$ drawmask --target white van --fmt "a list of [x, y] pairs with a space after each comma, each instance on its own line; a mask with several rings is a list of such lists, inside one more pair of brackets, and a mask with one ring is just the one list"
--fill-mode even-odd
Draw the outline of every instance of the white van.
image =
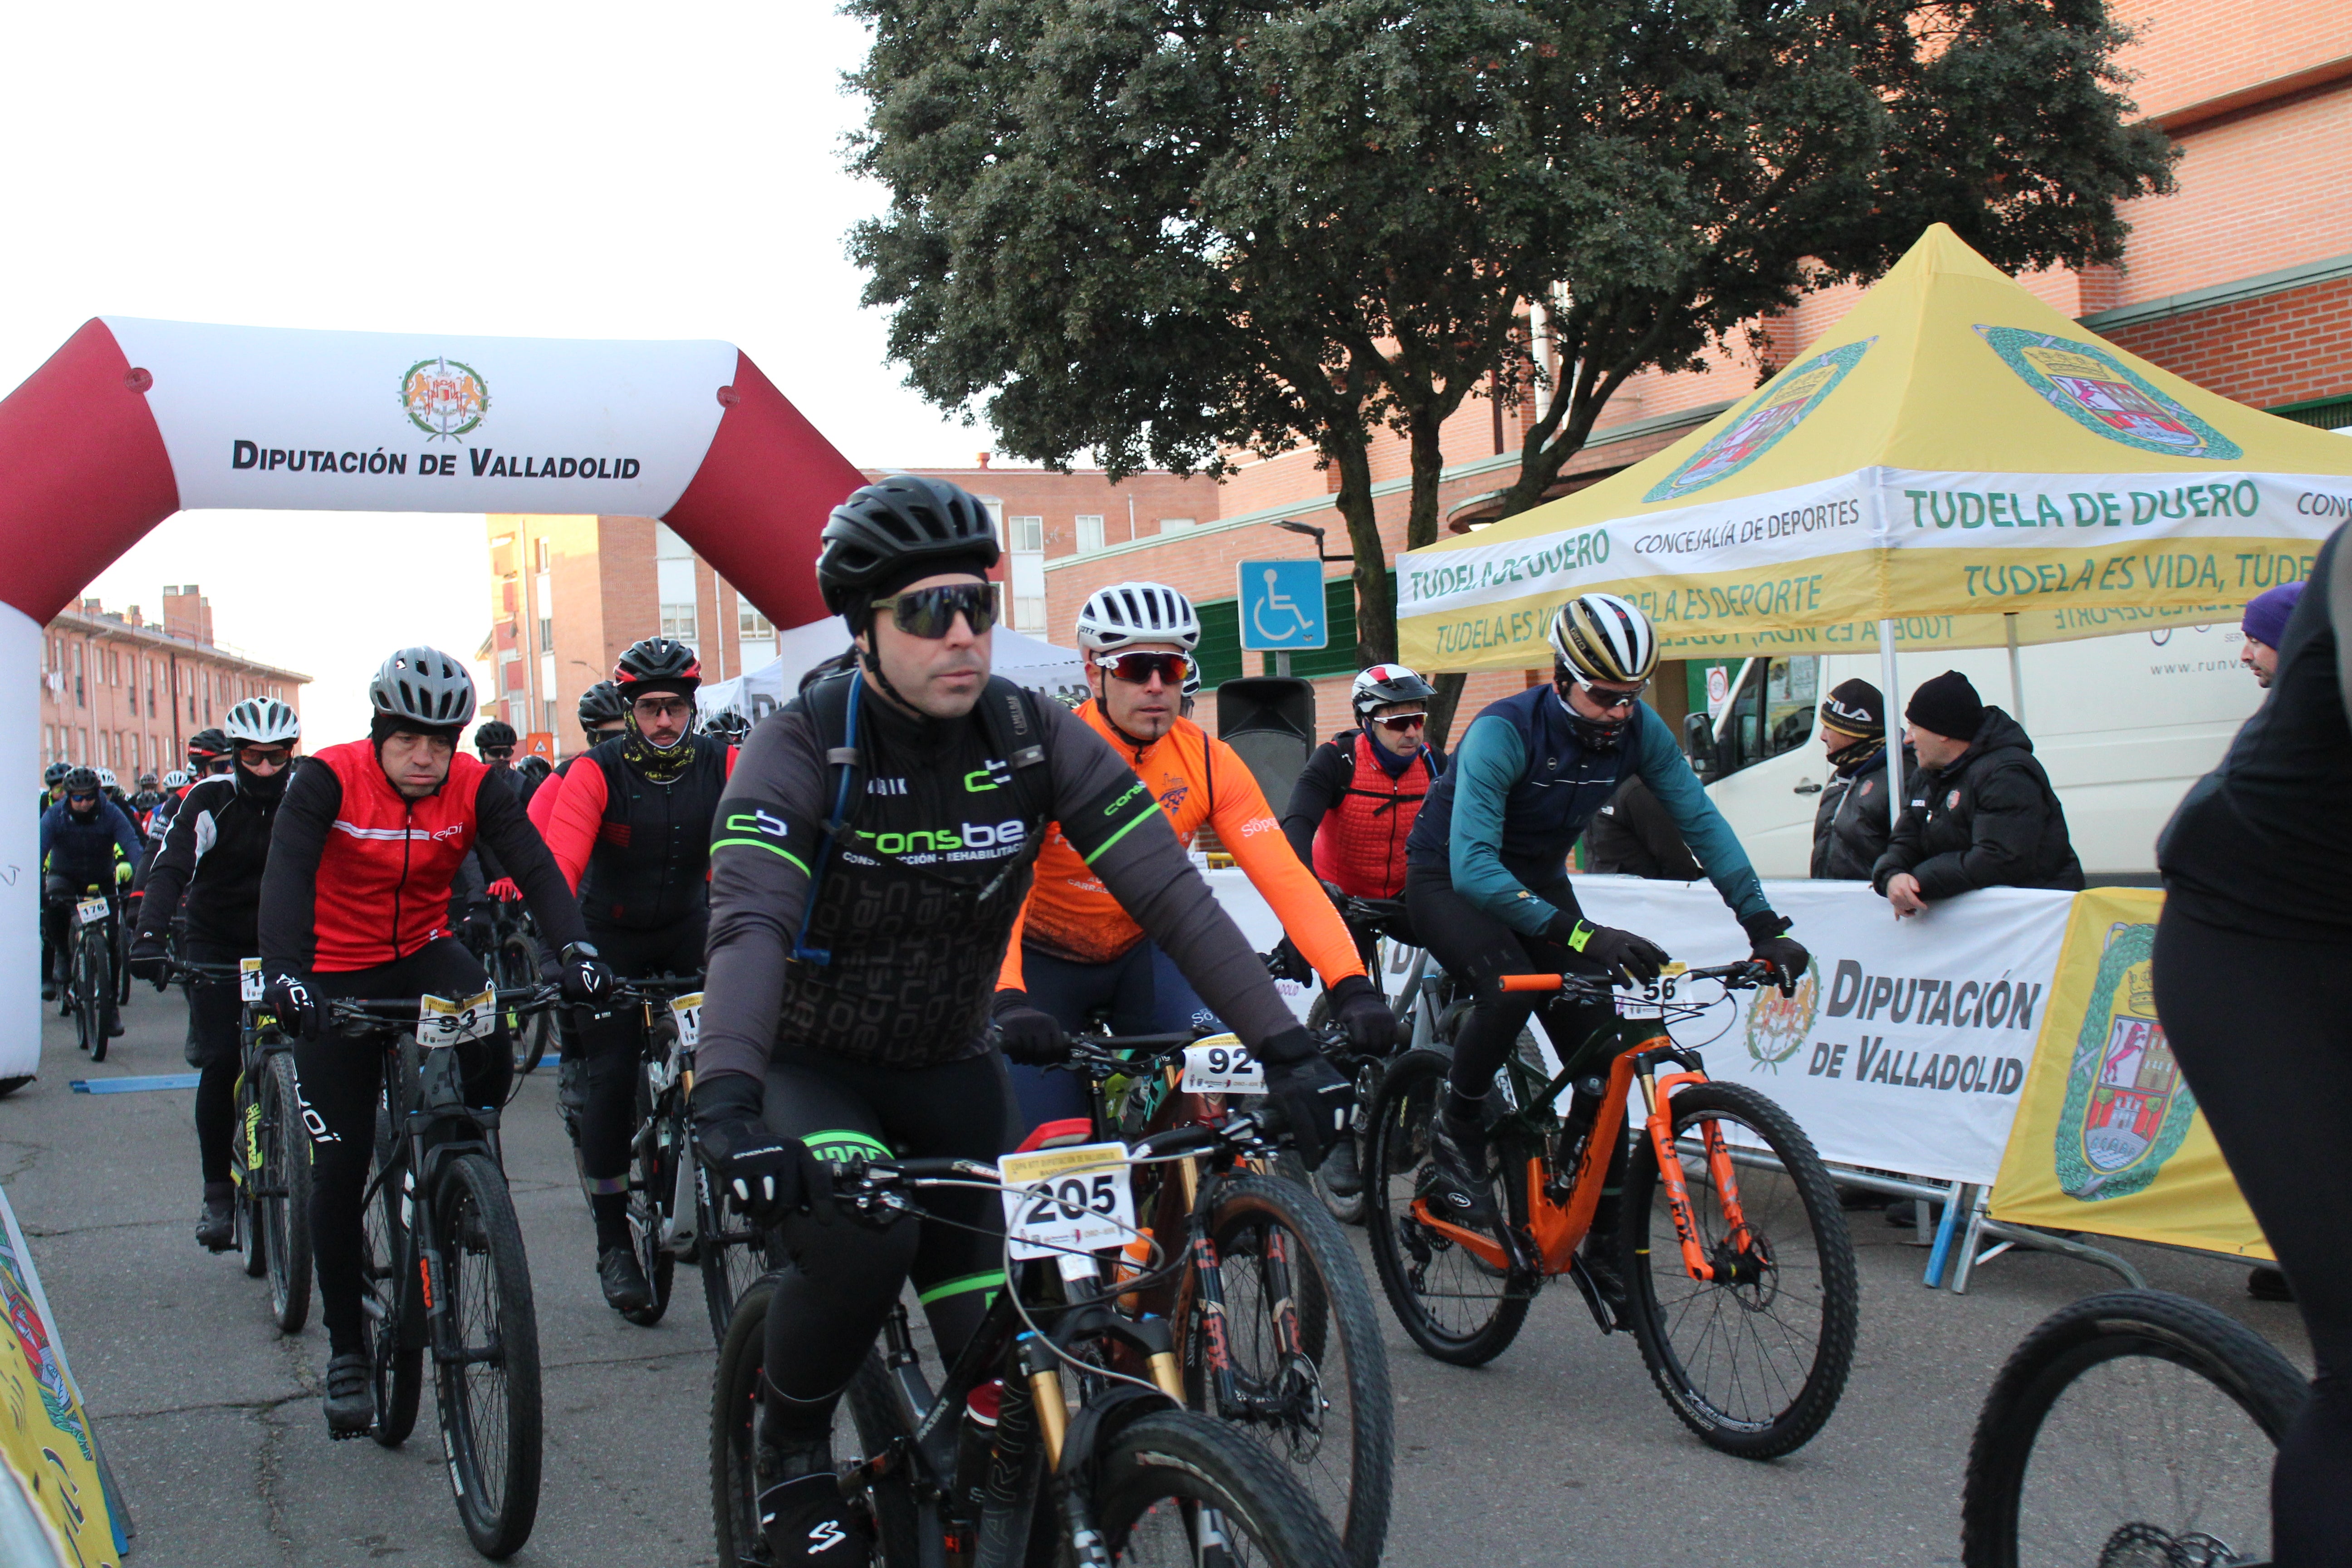
[[[2077, 856], [2091, 883], [2154, 884], [2156, 837], [2190, 784], [2213, 767], [2263, 693], [2239, 660], [2244, 638], [2235, 624], [2215, 624], [2025, 647], [2017, 656], [2022, 691], [2013, 693], [2008, 649], [1902, 653], [1898, 671], [1905, 693], [1947, 668], [1965, 673], [1983, 700], [2020, 718], [2061, 797]], [[1834, 686], [1855, 676], [1882, 685], [1881, 659], [1874, 653], [1751, 659], [1727, 668], [1727, 690], [1717, 702], [1692, 702], [1691, 736], [1709, 792], [1764, 878], [1808, 877], [1817, 800], [1829, 773], [1817, 731], [1817, 703]], [[1711, 709], [1715, 756], [1706, 758], [1697, 716]]]

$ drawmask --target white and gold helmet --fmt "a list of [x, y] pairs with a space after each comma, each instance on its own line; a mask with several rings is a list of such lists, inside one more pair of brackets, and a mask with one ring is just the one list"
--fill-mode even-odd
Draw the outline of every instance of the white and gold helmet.
[[1645, 614], [1628, 600], [1612, 594], [1591, 593], [1569, 600], [1553, 616], [1547, 637], [1558, 665], [1580, 686], [1600, 682], [1616, 685], [1642, 685], [1649, 679], [1657, 660], [1657, 640]]

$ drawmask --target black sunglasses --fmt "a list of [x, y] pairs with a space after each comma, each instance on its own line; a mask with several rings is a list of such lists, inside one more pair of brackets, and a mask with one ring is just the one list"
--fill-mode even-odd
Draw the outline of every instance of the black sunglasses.
[[918, 589], [871, 602], [871, 608], [891, 610], [893, 624], [901, 631], [926, 640], [938, 640], [949, 635], [959, 614], [965, 617], [974, 637], [989, 632], [996, 617], [995, 597], [991, 584], [964, 583]]
[[1189, 656], [1180, 653], [1141, 650], [1128, 650], [1118, 652], [1097, 654], [1095, 661], [1114, 678], [1129, 684], [1147, 685], [1155, 674], [1170, 688], [1180, 688], [1192, 672], [1192, 662]]

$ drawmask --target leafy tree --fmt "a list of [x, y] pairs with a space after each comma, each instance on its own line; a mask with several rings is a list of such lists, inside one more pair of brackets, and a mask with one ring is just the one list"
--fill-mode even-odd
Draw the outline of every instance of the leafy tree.
[[[1409, 548], [1435, 541], [1442, 424], [1475, 395], [1517, 404], [1565, 365], [1524, 440], [1504, 514], [1533, 506], [1588, 437], [1614, 392], [1644, 368], [1695, 368], [1704, 352], [1820, 287], [1877, 276], [1937, 219], [2006, 268], [2116, 260], [2126, 231], [2117, 203], [2169, 187], [2170, 147], [2158, 131], [2130, 124], [2104, 0], [850, 0], [876, 34], [855, 85], [868, 103], [853, 163], [891, 191], [889, 208], [852, 235], [870, 304], [893, 308], [890, 346], [923, 395], [946, 407], [982, 407], [1007, 451], [1058, 466], [1090, 449], [1117, 475], [1148, 465], [1221, 472], [1231, 454], [1312, 447], [1331, 470], [1353, 550], [1360, 659], [1394, 658], [1396, 619], [1371, 490], [1371, 442], [1385, 429], [1410, 446]], [[1432, 734], [1442, 741], [1459, 679], [1444, 685]], [[1531, 342], [1529, 301], [1546, 301], [1549, 344]]]

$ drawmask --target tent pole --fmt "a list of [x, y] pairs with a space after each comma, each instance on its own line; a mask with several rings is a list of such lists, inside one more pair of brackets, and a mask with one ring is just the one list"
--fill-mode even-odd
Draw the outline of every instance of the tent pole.
[[2011, 716], [2022, 728], [2026, 722], [2022, 696], [2021, 661], [2018, 633], [2018, 616], [2016, 612], [2006, 612], [2004, 616], [2012, 699]]
[[1901, 706], [1893, 619], [1881, 619], [1878, 626], [1882, 669], [1882, 684], [1887, 734], [1890, 828], [1899, 823], [1905, 789], [1901, 732]]

